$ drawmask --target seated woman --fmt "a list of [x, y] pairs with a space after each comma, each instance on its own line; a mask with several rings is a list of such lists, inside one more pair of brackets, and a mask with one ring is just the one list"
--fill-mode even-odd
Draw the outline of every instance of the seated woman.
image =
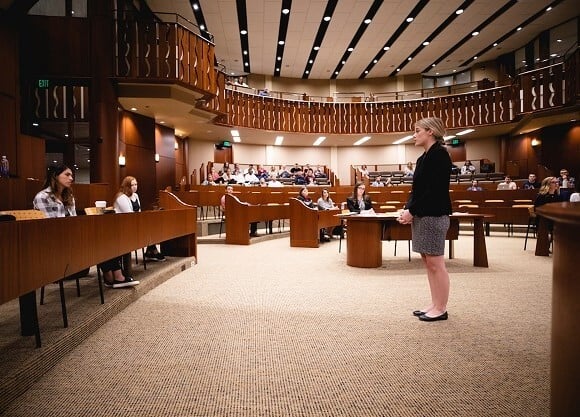
[[[559, 180], [555, 177], [550, 176], [543, 179], [538, 194], [534, 203], [535, 208], [539, 207], [547, 203], [560, 202], [562, 201], [559, 190]], [[553, 230], [553, 223], [551, 220], [547, 220], [548, 229], [551, 231]], [[537, 227], [540, 219], [536, 216], [536, 225]]]
[[372, 208], [372, 203], [370, 197], [366, 196], [365, 185], [363, 182], [357, 182], [354, 187], [353, 192], [351, 196], [346, 199], [347, 207], [350, 212], [359, 213], [362, 211], [371, 210]]
[[310, 208], [314, 208], [314, 204], [312, 200], [309, 196], [309, 191], [307, 187], [302, 187], [299, 192], [299, 194], [297, 198], [299, 200], [305, 205]]
[[[138, 183], [135, 177], [127, 176], [123, 180], [119, 191], [115, 199], [114, 208], [116, 213], [122, 213], [141, 212], [141, 207], [139, 197], [136, 191], [137, 191]], [[144, 256], [147, 260], [160, 261], [164, 261], [166, 260], [165, 256], [158, 251], [156, 245], [148, 246]]]
[[[321, 197], [317, 200], [317, 204], [318, 210], [330, 210], [336, 207], [333, 201], [330, 197], [328, 189], [322, 189]], [[326, 241], [330, 241], [330, 236], [332, 231], [329, 231], [326, 227], [321, 230], [321, 240]]]
[[[61, 163], [48, 166], [47, 175], [43, 190], [36, 194], [33, 201], [34, 208], [44, 212], [47, 217], [61, 217], [76, 216], [75, 201], [72, 190], [72, 184], [74, 180], [72, 170], [67, 166]], [[121, 267], [121, 259], [117, 257], [97, 265], [103, 272], [106, 285], [116, 288], [130, 287], [140, 283], [129, 276], [124, 276]]]

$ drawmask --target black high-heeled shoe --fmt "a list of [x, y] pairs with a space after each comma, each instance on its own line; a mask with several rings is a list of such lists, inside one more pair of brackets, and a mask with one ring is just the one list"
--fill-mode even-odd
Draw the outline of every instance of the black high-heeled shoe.
[[423, 321], [427, 321], [429, 322], [433, 321], [446, 320], [448, 319], [448, 314], [446, 310], [445, 312], [438, 316], [431, 317], [424, 314], [419, 316], [419, 320]]

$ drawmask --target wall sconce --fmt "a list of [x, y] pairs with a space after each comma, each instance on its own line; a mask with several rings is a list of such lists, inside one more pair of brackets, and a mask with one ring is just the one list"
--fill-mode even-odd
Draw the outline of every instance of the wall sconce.
[[160, 156], [157, 152], [155, 155], [155, 161], [157, 164], [160, 160]]
[[119, 166], [124, 167], [125, 167], [126, 163], [126, 160], [124, 155], [119, 155], [118, 160], [118, 162]]
[[177, 150], [179, 149], [179, 145], [177, 141], [175, 141], [174, 145], [174, 149]]
[[536, 138], [535, 138], [531, 140], [531, 145], [532, 147], [536, 147], [541, 145], [541, 140], [540, 140]]

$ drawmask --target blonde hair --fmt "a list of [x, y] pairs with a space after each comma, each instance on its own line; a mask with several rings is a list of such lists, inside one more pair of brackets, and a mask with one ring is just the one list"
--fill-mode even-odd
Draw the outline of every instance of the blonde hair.
[[421, 128], [430, 130], [437, 141], [443, 141], [443, 136], [444, 138], [446, 132], [446, 128], [444, 123], [441, 118], [433, 117], [429, 117], [418, 120], [414, 125]]

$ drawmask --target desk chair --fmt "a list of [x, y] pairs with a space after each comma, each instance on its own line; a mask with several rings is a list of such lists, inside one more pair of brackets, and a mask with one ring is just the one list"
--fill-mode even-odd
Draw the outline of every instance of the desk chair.
[[[43, 211], [31, 209], [26, 210], [16, 210], [4, 211], [3, 214], [12, 215], [16, 221], [23, 221], [37, 219], [45, 219], [46, 217]], [[64, 288], [63, 278], [57, 281], [59, 286], [59, 290], [60, 296], [63, 321], [63, 327], [68, 327], [68, 320], [65, 297]], [[44, 303], [44, 286], [41, 287], [40, 304], [43, 305]], [[77, 296], [80, 296], [80, 284], [79, 279], [80, 278], [76, 277]]]
[[222, 229], [224, 225], [226, 220], [225, 215], [225, 211], [220, 208], [221, 218], [220, 223], [219, 236], [217, 237], [221, 238], [222, 230]]
[[[347, 222], [346, 218], [342, 218], [341, 221], [341, 226], [342, 230], [340, 234], [339, 241], [339, 247], [338, 252], [341, 253], [341, 249], [342, 241], [347, 231]], [[345, 210], [341, 210], [341, 214], [347, 214], [351, 212], [347, 209], [343, 209]]]
[[527, 224], [525, 240], [524, 245], [524, 250], [526, 250], [528, 237], [530, 230], [534, 235], [535, 238], [536, 234], [536, 217], [535, 208], [533, 205], [529, 206], [528, 205], [529, 217], [528, 224]]

